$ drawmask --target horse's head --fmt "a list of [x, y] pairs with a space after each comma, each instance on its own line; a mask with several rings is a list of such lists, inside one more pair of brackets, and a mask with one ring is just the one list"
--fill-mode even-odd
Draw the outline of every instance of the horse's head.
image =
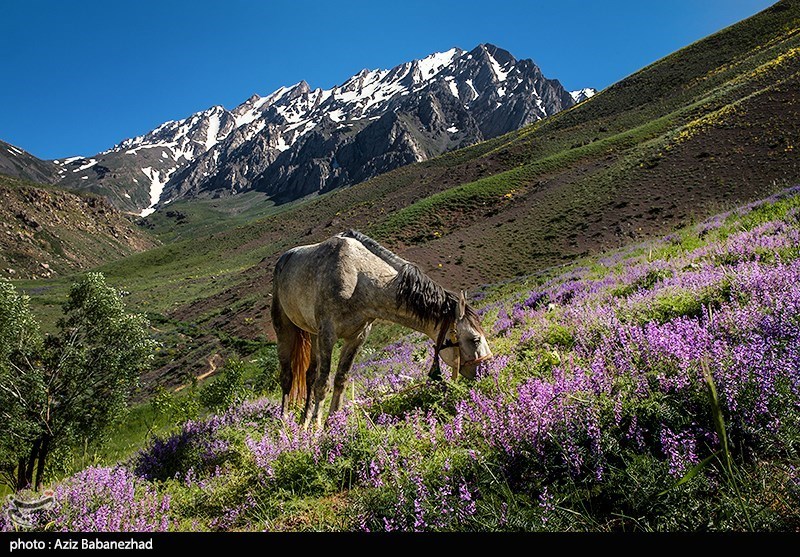
[[458, 305], [455, 316], [444, 323], [439, 335], [439, 354], [446, 364], [453, 368], [455, 378], [456, 372], [469, 379], [474, 379], [480, 362], [492, 358], [492, 353], [488, 345], [479, 317], [472, 307], [467, 304], [465, 294], [462, 290], [459, 296]]

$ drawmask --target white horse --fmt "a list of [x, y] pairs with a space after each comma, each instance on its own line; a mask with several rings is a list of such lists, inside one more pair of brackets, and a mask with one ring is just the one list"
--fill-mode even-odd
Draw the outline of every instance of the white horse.
[[429, 376], [440, 380], [439, 356], [452, 368], [454, 380], [459, 373], [468, 378], [475, 378], [478, 363], [492, 357], [479, 317], [467, 303], [464, 292], [457, 294], [445, 289], [426, 275], [415, 265], [401, 258], [361, 233], [350, 230], [319, 243], [292, 248], [281, 256], [274, 269], [271, 314], [277, 337], [277, 346], [281, 369], [282, 414], [286, 419], [290, 403], [304, 401], [304, 425], [308, 426], [314, 420], [321, 426], [320, 405], [327, 395], [333, 346], [339, 338], [344, 339], [334, 383], [330, 413], [339, 409], [346, 380], [356, 354], [368, 335], [374, 320], [382, 318], [424, 333], [434, 341], [434, 362]]

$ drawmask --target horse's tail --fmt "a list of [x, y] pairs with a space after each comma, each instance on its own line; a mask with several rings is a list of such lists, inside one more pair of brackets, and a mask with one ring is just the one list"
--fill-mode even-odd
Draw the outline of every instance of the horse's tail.
[[291, 354], [292, 382], [289, 397], [291, 403], [296, 404], [305, 405], [307, 394], [306, 375], [310, 364], [311, 350], [311, 346], [310, 333], [299, 328], [295, 328]]
[[306, 376], [311, 360], [311, 347], [310, 334], [291, 323], [281, 306], [278, 291], [279, 276], [292, 256], [294, 250], [289, 250], [282, 255], [276, 263], [273, 273], [273, 287], [271, 313], [272, 320], [277, 334], [279, 326], [282, 332], [278, 334], [280, 344], [282, 336], [286, 344], [291, 344], [290, 359], [290, 364], [287, 368], [281, 367], [281, 384], [284, 389], [290, 378], [286, 376], [291, 372], [291, 386], [289, 390], [289, 403], [305, 405], [307, 394]]

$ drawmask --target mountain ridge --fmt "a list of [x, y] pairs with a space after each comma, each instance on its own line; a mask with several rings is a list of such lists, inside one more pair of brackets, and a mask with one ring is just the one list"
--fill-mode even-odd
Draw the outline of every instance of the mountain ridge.
[[508, 52], [490, 44], [482, 44], [467, 52], [457, 47], [387, 69], [364, 69], [332, 89], [312, 89], [305, 80], [262, 97], [255, 94], [230, 111], [218, 104], [181, 120], [167, 121], [146, 134], [128, 139], [92, 157], [58, 159], [60, 186], [107, 195], [112, 203], [129, 211], [150, 214], [156, 205], [187, 197], [217, 197], [257, 189], [285, 201], [355, 183], [410, 162], [417, 162], [518, 128], [569, 107], [593, 94], [593, 88], [568, 93], [557, 80], [547, 79], [530, 59], [517, 60]]
[[57, 167], [53, 162], [40, 159], [22, 149], [4, 141], [0, 140], [0, 174], [14, 178], [42, 183], [52, 183], [57, 180]]

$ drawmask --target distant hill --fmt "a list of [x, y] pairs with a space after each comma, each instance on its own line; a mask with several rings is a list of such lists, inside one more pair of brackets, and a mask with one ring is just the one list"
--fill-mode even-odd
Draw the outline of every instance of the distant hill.
[[0, 277], [15, 279], [44, 279], [88, 269], [135, 252], [154, 247], [158, 243], [133, 223], [128, 216], [123, 214], [101, 197], [85, 194], [78, 194], [9, 177], [0, 176]]
[[0, 141], [0, 175], [4, 175], [25, 180], [42, 183], [54, 183], [58, 178], [57, 167], [55, 163], [48, 161], [41, 160], [27, 152], [6, 142]]

